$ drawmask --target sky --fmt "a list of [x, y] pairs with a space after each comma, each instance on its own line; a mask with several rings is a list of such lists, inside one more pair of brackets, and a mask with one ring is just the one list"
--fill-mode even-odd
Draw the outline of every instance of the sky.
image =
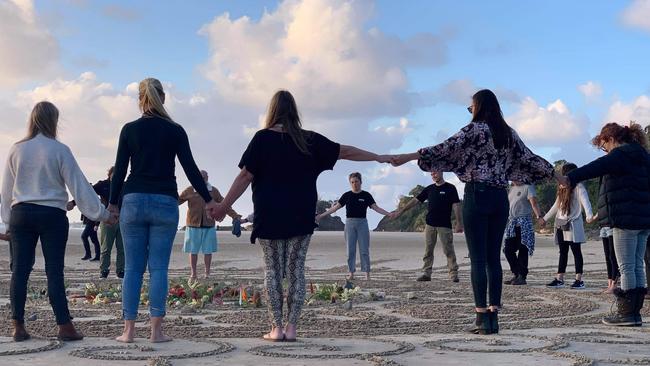
[[[272, 94], [280, 88], [293, 92], [307, 129], [318, 131], [334, 141], [380, 153], [400, 153], [439, 143], [468, 123], [471, 95], [483, 87], [496, 92], [507, 120], [532, 150], [550, 161], [564, 159], [581, 165], [600, 155], [588, 142], [604, 123], [637, 121], [645, 126], [650, 122], [650, 1], [547, 1], [533, 4], [514, 0], [480, 1], [391, 1], [307, 0], [187, 1], [0, 0], [0, 161], [4, 161], [11, 145], [25, 135], [27, 115], [36, 102], [49, 99], [61, 110], [60, 140], [71, 148], [89, 181], [104, 180], [106, 169], [114, 162], [117, 138], [122, 125], [138, 118], [137, 83], [148, 76], [161, 79], [168, 93], [167, 106], [173, 118], [187, 129], [196, 163], [210, 173], [210, 182], [225, 194], [238, 171], [237, 164], [252, 135], [259, 129]], [[355, 170], [363, 173], [365, 189], [372, 193], [380, 206], [390, 211], [416, 184], [427, 185], [431, 179], [413, 163], [396, 169], [385, 165], [340, 161], [333, 171], [321, 174], [318, 184], [320, 198], [333, 200], [349, 189], [346, 176]], [[233, 207], [243, 215], [252, 212], [250, 189]], [[177, 167], [179, 191], [189, 184], [181, 168]], [[453, 174], [446, 174], [447, 179], [462, 191], [462, 185]], [[370, 212], [369, 222], [373, 228], [381, 217]], [[78, 220], [78, 211], [71, 212], [70, 220]]]

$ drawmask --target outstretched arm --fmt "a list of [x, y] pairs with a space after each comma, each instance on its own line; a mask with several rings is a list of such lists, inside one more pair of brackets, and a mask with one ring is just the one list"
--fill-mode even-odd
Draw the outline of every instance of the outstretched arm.
[[376, 161], [382, 163], [386, 163], [390, 162], [390, 155], [380, 155], [351, 146], [347, 145], [340, 145], [339, 160], [364, 161]]
[[396, 212], [396, 216], [399, 215], [400, 215], [404, 212], [416, 206], [420, 201], [416, 198], [414, 197], [403, 207], [397, 210]]
[[538, 219], [543, 216], [542, 215], [542, 214], [535, 196], [529, 198], [532, 208], [536, 217], [536, 219]]
[[218, 221], [222, 221], [229, 210], [234, 203], [246, 190], [253, 180], [254, 176], [244, 166], [238, 175], [235, 179], [223, 201], [219, 203], [213, 208], [209, 208], [209, 212], [211, 217]]
[[380, 207], [375, 203], [371, 205], [370, 208], [379, 213], [385, 216], [392, 216], [391, 212], [389, 212]]
[[316, 216], [316, 221], [320, 221], [323, 218], [335, 212], [341, 208], [342, 206], [341, 204], [337, 202], [324, 212]]

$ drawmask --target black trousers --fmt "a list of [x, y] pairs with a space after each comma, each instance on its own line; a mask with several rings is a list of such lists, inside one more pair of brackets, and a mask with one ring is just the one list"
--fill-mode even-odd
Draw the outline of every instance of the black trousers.
[[521, 243], [521, 228], [517, 226], [515, 229], [515, 237], [505, 239], [504, 252], [512, 273], [516, 276], [526, 277], [528, 273], [528, 248]]
[[647, 282], [646, 286], [650, 288], [650, 236], [647, 241], [646, 251], [644, 257], [646, 274]]
[[95, 257], [98, 258], [100, 257], [100, 246], [97, 234], [95, 230], [95, 223], [86, 223], [81, 236], [85, 252], [85, 256], [88, 257], [92, 255], [90, 250], [90, 246], [89, 239], [94, 244]]
[[23, 322], [28, 280], [34, 263], [36, 245], [40, 238], [43, 255], [45, 262], [49, 300], [59, 325], [69, 323], [70, 317], [64, 285], [64, 261], [69, 225], [65, 211], [56, 208], [32, 204], [21, 203], [14, 206], [11, 211], [10, 228], [12, 244], [12, 274], [10, 288], [10, 296], [13, 319]]
[[488, 186], [482, 183], [466, 183], [465, 190], [463, 212], [463, 218], [465, 229], [465, 233], [471, 264], [471, 277], [475, 304], [476, 308], [484, 308], [488, 306], [487, 299], [489, 289], [489, 306], [501, 306], [502, 280], [502, 272], [500, 251], [504, 233], [508, 218], [509, 205], [506, 188]]
[[575, 274], [583, 274], [583, 256], [581, 250], [581, 243], [576, 243], [564, 240], [562, 230], [557, 229], [556, 233], [559, 245], [559, 252], [560, 252], [558, 268], [558, 273], [562, 274], [566, 273], [566, 269], [568, 261], [568, 254], [570, 248], [574, 256], [575, 268]]
[[608, 277], [609, 280], [614, 280], [620, 276], [618, 264], [614, 248], [613, 236], [602, 238]]

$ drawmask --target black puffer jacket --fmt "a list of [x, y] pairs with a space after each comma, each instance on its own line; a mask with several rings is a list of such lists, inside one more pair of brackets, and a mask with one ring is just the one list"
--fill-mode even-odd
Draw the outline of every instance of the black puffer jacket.
[[602, 176], [598, 202], [598, 214], [600, 226], [609, 226], [615, 228], [634, 230], [650, 229], [650, 155], [641, 145], [634, 143], [620, 145], [606, 155], [584, 166], [572, 171], [568, 174], [572, 187], [581, 181]]

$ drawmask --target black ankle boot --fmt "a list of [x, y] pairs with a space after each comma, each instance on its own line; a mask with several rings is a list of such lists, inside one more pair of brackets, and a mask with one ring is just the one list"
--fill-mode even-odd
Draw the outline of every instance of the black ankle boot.
[[491, 330], [489, 317], [488, 313], [476, 312], [475, 326], [470, 332], [474, 334], [484, 335], [491, 334]]
[[616, 312], [611, 315], [603, 318], [602, 322], [607, 325], [616, 326], [636, 326], [635, 309], [637, 305], [636, 299], [637, 293], [636, 289], [624, 290], [616, 288], [613, 293], [615, 297]]
[[635, 322], [635, 326], [642, 326], [642, 317], [640, 313], [643, 307], [645, 296], [648, 292], [648, 290], [649, 289], [640, 287], [636, 289], [635, 306], [634, 312]]
[[492, 334], [498, 334], [499, 332], [498, 315], [498, 311], [488, 311], [488, 316], [490, 332]]

